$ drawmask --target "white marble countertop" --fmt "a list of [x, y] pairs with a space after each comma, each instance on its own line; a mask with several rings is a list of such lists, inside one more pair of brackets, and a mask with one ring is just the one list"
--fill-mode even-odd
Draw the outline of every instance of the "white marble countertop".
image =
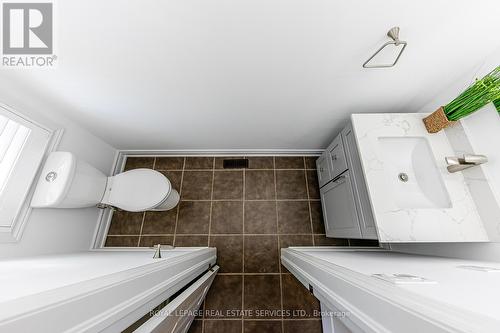
[[[478, 213], [464, 178], [461, 172], [449, 173], [446, 168], [445, 157], [456, 155], [443, 131], [435, 134], [428, 134], [421, 119], [428, 114], [418, 113], [406, 113], [404, 114], [352, 114], [352, 120], [371, 203], [377, 226], [377, 230], [380, 242], [478, 242], [490, 241]], [[436, 166], [441, 176], [449, 196], [450, 208], [400, 208], [396, 203], [392, 189], [385, 174], [383, 153], [379, 141], [379, 137], [422, 137], [427, 140]]]

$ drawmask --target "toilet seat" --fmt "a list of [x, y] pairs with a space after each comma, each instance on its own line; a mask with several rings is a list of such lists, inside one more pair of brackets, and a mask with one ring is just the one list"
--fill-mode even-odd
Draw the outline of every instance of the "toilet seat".
[[127, 211], [136, 212], [149, 210], [155, 207], [164, 201], [168, 196], [172, 189], [170, 181], [160, 172], [149, 169], [136, 169], [127, 171], [114, 176], [108, 177], [106, 188], [102, 202], [104, 204], [113, 206]]

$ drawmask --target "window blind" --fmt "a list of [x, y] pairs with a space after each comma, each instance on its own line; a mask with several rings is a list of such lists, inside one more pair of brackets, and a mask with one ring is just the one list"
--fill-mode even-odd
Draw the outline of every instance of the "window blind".
[[23, 149], [25, 143], [30, 133], [30, 129], [0, 114], [0, 197], [2, 193]]

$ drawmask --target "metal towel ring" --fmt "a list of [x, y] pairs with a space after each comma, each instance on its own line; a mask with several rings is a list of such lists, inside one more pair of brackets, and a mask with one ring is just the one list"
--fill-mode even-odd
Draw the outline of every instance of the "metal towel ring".
[[[407, 41], [401, 41], [399, 38], [399, 34], [400, 28], [398, 27], [394, 27], [389, 30], [387, 34], [392, 40], [387, 42], [378, 49], [363, 65], [364, 68], [387, 68], [392, 67], [396, 65], [403, 52], [407, 45]], [[394, 62], [394, 63], [387, 65], [368, 65], [369, 62], [380, 52], [388, 45], [394, 45], [396, 46], [403, 45], [403, 46], [397, 57]]]

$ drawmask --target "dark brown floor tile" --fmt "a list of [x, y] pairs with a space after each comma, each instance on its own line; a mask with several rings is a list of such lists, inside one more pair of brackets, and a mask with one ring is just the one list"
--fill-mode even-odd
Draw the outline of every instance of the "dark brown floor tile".
[[158, 244], [165, 245], [173, 245], [173, 236], [141, 236], [140, 242], [139, 246], [144, 247], [150, 247], [154, 246]]
[[284, 333], [303, 333], [305, 332], [310, 333], [322, 333], [322, 325], [321, 320], [284, 320]]
[[173, 189], [177, 190], [179, 192], [181, 188], [182, 171], [159, 171], [167, 177], [171, 184]]
[[179, 208], [179, 215], [177, 225], [177, 234], [208, 234], [210, 214], [210, 201], [181, 201]]
[[323, 215], [320, 201], [310, 201], [311, 215], [312, 224], [313, 228], [313, 233], [318, 234], [325, 234], [325, 228], [323, 220]]
[[307, 170], [306, 173], [308, 186], [309, 196], [310, 199], [320, 199], [319, 184], [318, 185], [317, 172], [314, 170]]
[[[244, 158], [242, 157], [231, 156], [229, 157], [215, 157], [215, 169], [224, 169], [223, 161], [225, 160], [242, 159]], [[236, 170], [238, 169], [233, 169]]]
[[[244, 320], [244, 333], [282, 333], [282, 324], [280, 320], [261, 320], [257, 321], [249, 320]], [[300, 333], [307, 333], [305, 331]]]
[[152, 169], [153, 167], [154, 161], [154, 157], [127, 157], [126, 163], [124, 169], [124, 171], [126, 171], [139, 168], [148, 168]]
[[280, 318], [281, 314], [280, 277], [279, 275], [246, 275], [244, 279], [244, 309], [249, 311], [245, 314], [250, 317], [266, 319], [267, 318]]
[[212, 203], [212, 209], [211, 234], [241, 234], [243, 231], [243, 201], [216, 201]]
[[138, 246], [139, 236], [107, 236], [105, 244], [105, 247], [136, 247]]
[[218, 171], [214, 173], [213, 196], [213, 200], [236, 199], [240, 200], [243, 199], [243, 171]]
[[271, 156], [255, 156], [251, 157], [248, 157], [249, 161], [249, 169], [274, 169], [274, 164], [273, 157]]
[[362, 247], [379, 247], [379, 243], [378, 240], [362, 239], [349, 239], [349, 246]]
[[320, 157], [318, 156], [309, 156], [305, 157], [305, 164], [307, 169], [316, 169], [316, 160]]
[[276, 157], [275, 158], [275, 168], [278, 169], [304, 169], [304, 158], [301, 156], [278, 156]]
[[214, 280], [214, 281], [207, 294], [205, 302], [205, 318], [233, 318], [235, 314], [234, 311], [241, 311], [242, 301], [242, 275], [217, 275]]
[[208, 236], [194, 236], [176, 235], [174, 243], [175, 248], [176, 247], [207, 247], [208, 245]]
[[277, 222], [276, 201], [246, 201], [245, 203], [244, 216], [245, 214], [244, 232], [248, 234], [272, 234], [277, 233]]
[[184, 165], [184, 157], [157, 157], [155, 163], [155, 170], [182, 170]]
[[328, 238], [324, 235], [314, 235], [314, 245], [317, 246], [349, 246], [348, 240], [347, 239], [333, 238]]
[[278, 199], [308, 199], [306, 185], [305, 172], [302, 170], [276, 170], [276, 190]]
[[220, 273], [241, 273], [243, 270], [243, 236], [211, 236], [209, 246], [217, 248], [217, 262], [220, 267]]
[[312, 235], [280, 235], [279, 238], [280, 249], [289, 247], [294, 246], [312, 246], [313, 244]]
[[175, 224], [177, 213], [177, 209], [175, 208], [168, 211], [149, 211], [145, 213], [144, 222], [142, 230], [142, 234], [173, 234], [175, 229]]
[[213, 173], [212, 171], [185, 171], [183, 179], [181, 193], [182, 199], [189, 200], [210, 200], [211, 198], [212, 181]]
[[244, 241], [244, 273], [279, 273], [278, 236], [245, 236]]
[[110, 227], [108, 231], [108, 235], [139, 235], [143, 219], [144, 213], [142, 212], [133, 212], [119, 211], [115, 211], [114, 210]]
[[205, 320], [204, 327], [204, 333], [241, 333], [242, 329], [242, 320]]
[[302, 319], [306, 318], [312, 318], [319, 315], [320, 309], [319, 302], [292, 274], [282, 274], [283, 300], [283, 304], [284, 316], [288, 318]]
[[188, 331], [188, 333], [202, 333], [203, 329], [203, 321], [201, 320], [194, 320], [191, 325]]
[[261, 200], [275, 200], [275, 194], [274, 171], [270, 170], [247, 170], [245, 174], [245, 199], [250, 200], [260, 199]]
[[279, 233], [284, 234], [296, 234], [307, 233], [307, 234], [312, 232], [309, 214], [309, 206], [308, 201], [281, 201], [277, 203], [278, 207], [278, 223]]
[[186, 157], [185, 164], [185, 168], [186, 170], [193, 169], [213, 169], [214, 163], [214, 157]]

